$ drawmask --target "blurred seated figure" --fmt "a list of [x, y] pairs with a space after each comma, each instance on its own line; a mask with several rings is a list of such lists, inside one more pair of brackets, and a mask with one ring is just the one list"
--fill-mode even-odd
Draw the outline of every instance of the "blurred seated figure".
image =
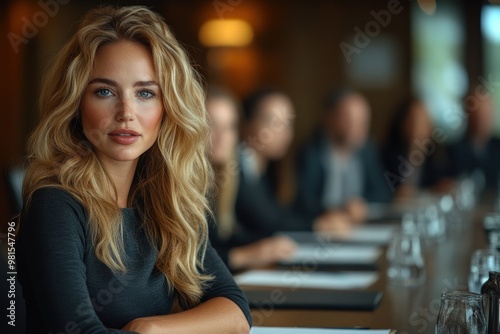
[[[450, 145], [449, 150], [450, 167], [449, 168], [450, 175], [455, 178], [472, 176], [488, 191], [493, 191], [498, 189], [500, 166], [500, 139], [493, 137], [494, 113], [494, 104], [490, 93], [476, 94], [469, 95], [474, 97], [474, 103], [465, 103], [468, 118], [467, 129], [465, 135], [461, 140], [454, 144]], [[479, 86], [475, 88], [474, 93], [486, 89], [483, 87]]]
[[298, 165], [298, 173], [297, 206], [309, 214], [317, 215], [328, 211], [343, 219], [355, 224], [364, 222], [366, 214], [366, 202], [386, 202], [390, 200], [390, 193], [385, 182], [377, 150], [368, 138], [370, 118], [370, 108], [365, 98], [358, 92], [346, 89], [333, 92], [326, 98], [320, 130], [299, 156]]
[[270, 162], [282, 159], [288, 149], [293, 138], [293, 127], [294, 111], [292, 103], [289, 97], [280, 91], [273, 89], [261, 89], [252, 94], [244, 103], [243, 143], [239, 152], [240, 168], [240, 175], [238, 191], [236, 202], [236, 213], [238, 221], [252, 234], [259, 237], [267, 237], [279, 231], [343, 231], [347, 225], [339, 220], [335, 220], [329, 212], [320, 216], [315, 214], [304, 215], [288, 206], [284, 206], [277, 198], [271, 173], [269, 173], [269, 166]]
[[216, 177], [215, 184], [216, 188], [212, 197], [212, 203], [213, 211], [216, 222], [211, 222], [209, 234], [211, 243], [223, 260], [232, 271], [268, 265], [287, 258], [292, 255], [296, 247], [295, 243], [290, 239], [282, 236], [276, 237], [269, 237], [257, 240], [253, 240], [237, 223], [234, 208], [238, 184], [239, 171], [236, 156], [237, 147], [239, 136], [238, 126], [239, 118], [239, 106], [235, 98], [228, 92], [219, 88], [212, 88], [207, 94], [207, 110], [211, 126], [211, 135], [210, 158]]
[[399, 105], [393, 117], [385, 144], [382, 151], [382, 158], [385, 169], [385, 181], [396, 198], [406, 198], [415, 194], [419, 189], [424, 188], [439, 191], [448, 191], [452, 183], [449, 179], [444, 178], [447, 160], [446, 153], [441, 144], [442, 140], [438, 132], [434, 131], [427, 107], [422, 101], [415, 98], [409, 98]]

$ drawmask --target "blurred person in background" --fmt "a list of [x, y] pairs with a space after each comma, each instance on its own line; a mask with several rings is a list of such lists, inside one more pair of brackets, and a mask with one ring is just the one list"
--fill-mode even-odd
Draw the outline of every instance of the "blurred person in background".
[[239, 140], [239, 129], [240, 109], [238, 101], [227, 91], [213, 86], [208, 92], [206, 105], [211, 127], [211, 144], [209, 150], [209, 155], [215, 174], [215, 188], [211, 198], [215, 220], [209, 226], [209, 232], [211, 243], [222, 259], [232, 271], [255, 267], [260, 267], [275, 263], [290, 257], [296, 249], [296, 244], [289, 238], [282, 236], [275, 236], [259, 239], [252, 238], [252, 233], [245, 233], [244, 229], [237, 221], [235, 213], [235, 204], [239, 181], [239, 174], [237, 158], [237, 148]]
[[297, 206], [304, 212], [310, 215], [318, 215], [329, 211], [337, 220], [341, 220], [353, 225], [361, 223], [366, 219], [366, 202], [385, 202], [390, 200], [390, 194], [384, 182], [383, 171], [380, 164], [378, 152], [368, 137], [370, 118], [370, 107], [365, 98], [358, 92], [348, 89], [334, 91], [328, 95], [326, 99], [319, 133], [307, 144], [299, 156], [297, 171]]
[[471, 103], [467, 103], [468, 99], [466, 98], [465, 103], [467, 119], [467, 128], [464, 137], [456, 143], [449, 146], [449, 174], [454, 178], [473, 176], [480, 187], [488, 191], [493, 191], [498, 190], [499, 175], [500, 169], [500, 139], [493, 136], [494, 114], [494, 103], [490, 93], [482, 86], [474, 86], [469, 95]]
[[244, 142], [241, 146], [239, 158], [240, 162], [240, 175], [238, 191], [236, 201], [236, 215], [239, 222], [249, 231], [257, 237], [267, 237], [279, 231], [344, 231], [347, 226], [345, 222], [332, 219], [332, 215], [328, 213], [320, 215], [303, 214], [289, 206], [283, 205], [277, 197], [272, 173], [270, 173], [269, 166], [271, 162], [281, 160], [286, 153], [293, 139], [293, 131], [294, 109], [291, 99], [281, 91], [275, 89], [267, 88], [256, 91], [247, 98], [244, 104], [244, 120], [242, 130]]
[[423, 101], [415, 98], [408, 98], [397, 107], [390, 125], [387, 138], [382, 151], [382, 159], [385, 169], [384, 174], [387, 185], [396, 199], [407, 198], [416, 194], [419, 189], [425, 188], [437, 191], [448, 191], [452, 184], [451, 180], [444, 178], [447, 160], [446, 153], [439, 139], [433, 131], [433, 125], [427, 108]]

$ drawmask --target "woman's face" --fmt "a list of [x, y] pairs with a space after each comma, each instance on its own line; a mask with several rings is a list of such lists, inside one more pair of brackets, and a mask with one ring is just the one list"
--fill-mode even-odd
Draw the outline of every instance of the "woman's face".
[[404, 126], [406, 135], [408, 140], [412, 142], [416, 140], [426, 140], [431, 137], [432, 129], [432, 125], [430, 117], [426, 107], [423, 103], [418, 101], [411, 104], [409, 113]]
[[237, 111], [233, 103], [226, 98], [218, 97], [208, 99], [207, 104], [207, 111], [210, 119], [211, 129], [211, 146], [210, 150], [212, 163], [219, 165], [227, 164], [233, 156], [238, 142], [238, 116]]
[[99, 160], [105, 165], [114, 164], [118, 162], [134, 162], [155, 143], [160, 128], [163, 111], [162, 96], [155, 72], [151, 53], [146, 47], [138, 43], [130, 41], [118, 41], [101, 47], [98, 49], [87, 87], [82, 98], [81, 109], [81, 117], [84, 134], [93, 146]]
[[248, 135], [246, 139], [249, 145], [269, 160], [274, 160], [282, 158], [286, 153], [293, 139], [293, 121], [295, 116], [291, 100], [287, 96], [280, 94], [273, 94], [264, 98], [258, 103], [256, 112], [254, 117], [247, 125], [247, 131]]

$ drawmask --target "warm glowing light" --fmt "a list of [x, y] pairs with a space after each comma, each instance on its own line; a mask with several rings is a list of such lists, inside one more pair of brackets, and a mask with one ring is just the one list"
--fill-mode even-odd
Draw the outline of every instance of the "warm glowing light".
[[202, 44], [208, 47], [240, 47], [249, 45], [253, 39], [253, 31], [251, 26], [246, 21], [238, 19], [214, 19], [204, 23], [200, 29], [199, 34], [199, 39]]

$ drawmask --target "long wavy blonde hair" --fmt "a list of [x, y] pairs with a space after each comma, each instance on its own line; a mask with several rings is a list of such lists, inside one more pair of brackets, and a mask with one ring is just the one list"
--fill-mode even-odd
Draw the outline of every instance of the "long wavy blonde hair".
[[[236, 218], [234, 210], [235, 206], [235, 201], [239, 184], [239, 171], [237, 155], [237, 147], [234, 147], [232, 154], [229, 160], [218, 164], [212, 161], [212, 167], [214, 171], [214, 188], [212, 192], [214, 199], [213, 208], [217, 223], [217, 228], [219, 235], [223, 240], [228, 238], [234, 233], [236, 222]], [[226, 101], [231, 105], [234, 112], [236, 114], [238, 123], [241, 118], [241, 106], [237, 99], [226, 89], [216, 86], [211, 86], [207, 92], [207, 103], [212, 100], [222, 100]]]
[[209, 137], [209, 129], [204, 102], [205, 97], [197, 74], [193, 69], [185, 52], [176, 40], [161, 16], [142, 6], [104, 7], [89, 11], [81, 23], [78, 30], [57, 56], [43, 83], [40, 101], [40, 120], [29, 140], [29, 165], [23, 188], [24, 202], [28, 203], [35, 190], [45, 187], [57, 187], [66, 190], [82, 204], [87, 212], [96, 255], [105, 264], [114, 271], [126, 272], [123, 260], [122, 219], [121, 211], [117, 204], [117, 194], [110, 177], [102, 167], [82, 131], [79, 108], [99, 47], [121, 40], [135, 41], [144, 45], [151, 51], [163, 98], [164, 114], [156, 143], [140, 157], [129, 200], [138, 211], [152, 243], [158, 252], [156, 266], [165, 276], [171, 290], [176, 294], [178, 305], [186, 309], [199, 303], [205, 286], [212, 276], [202, 274], [202, 264], [207, 242], [206, 213], [210, 210], [205, 196], [212, 180], [212, 172], [206, 156], [206, 144]]

